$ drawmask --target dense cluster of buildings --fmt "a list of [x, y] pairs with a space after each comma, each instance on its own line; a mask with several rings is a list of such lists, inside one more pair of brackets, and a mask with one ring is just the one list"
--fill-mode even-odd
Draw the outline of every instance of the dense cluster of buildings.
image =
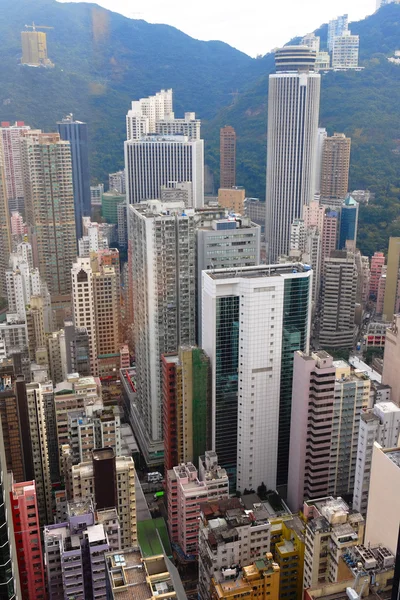
[[[276, 71], [269, 79], [267, 183], [266, 202], [248, 197], [236, 180], [236, 132], [229, 124], [220, 130], [220, 185], [217, 198], [204, 195], [204, 147], [200, 121], [192, 111], [175, 118], [171, 88], [135, 101], [127, 113], [124, 169], [109, 175], [107, 192], [102, 184], [90, 186], [87, 125], [69, 115], [57, 123], [57, 133], [44, 133], [20, 122], [0, 124], [0, 295], [8, 302], [0, 328], [0, 527], [1, 532], [0, 597], [51, 600], [135, 600], [198, 597], [202, 600], [291, 600], [327, 598], [358, 600], [369, 594], [394, 599], [399, 595], [400, 387], [400, 238], [390, 238], [387, 256], [378, 250], [370, 260], [356, 248], [360, 204], [369, 200], [367, 191], [349, 192], [350, 138], [339, 132], [328, 133], [319, 123], [321, 70], [358, 68], [358, 36], [350, 34], [346, 15], [329, 22], [326, 52], [314, 34], [306, 35], [299, 46], [287, 46], [275, 52]], [[363, 350], [383, 350], [372, 367], [361, 361]]]

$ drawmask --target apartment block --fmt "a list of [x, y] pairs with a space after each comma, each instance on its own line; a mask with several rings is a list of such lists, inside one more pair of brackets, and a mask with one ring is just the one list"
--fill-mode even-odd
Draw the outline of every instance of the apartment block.
[[235, 187], [225, 188], [220, 187], [218, 191], [218, 201], [219, 205], [238, 215], [245, 215], [245, 189], [242, 187]]
[[5, 122], [1, 122], [0, 131], [0, 144], [2, 160], [2, 164], [4, 171], [4, 181], [6, 189], [6, 195], [9, 211], [19, 211], [24, 209], [24, 198], [23, 175], [22, 171], [21, 136], [31, 128], [22, 121], [16, 121], [15, 123]]
[[171, 114], [173, 110], [173, 93], [172, 89], [162, 90], [154, 95], [132, 102], [131, 108], [128, 112], [126, 118], [126, 140], [136, 139], [140, 139], [142, 135], [150, 133], [155, 133], [156, 129], [156, 122]]
[[5, 464], [2, 466], [5, 473], [12, 470], [15, 481], [20, 482], [25, 480], [24, 460], [23, 456], [22, 435], [19, 418], [17, 391], [15, 381], [14, 368], [12, 360], [8, 359], [4, 359], [0, 364], [0, 409], [2, 440]]
[[341, 578], [340, 565], [340, 560], [352, 547], [363, 544], [365, 523], [361, 514], [350, 510], [348, 505], [340, 498], [327, 497], [304, 503], [303, 513], [308, 521], [306, 528], [305, 543], [304, 578], [304, 589], [323, 583], [336, 582]]
[[330, 20], [328, 24], [328, 37], [327, 42], [328, 50], [332, 53], [335, 38], [342, 35], [346, 31], [348, 30], [348, 14], [343, 14], [345, 15], [339, 16], [335, 19]]
[[69, 272], [76, 256], [77, 243], [76, 236], [70, 142], [60, 140], [59, 134], [36, 131], [27, 131], [21, 140], [24, 178], [24, 189], [27, 223], [31, 229], [31, 237], [34, 247], [35, 262], [53, 297], [69, 297], [71, 293], [71, 280]]
[[229, 497], [229, 481], [225, 470], [219, 467], [217, 457], [214, 452], [206, 452], [204, 457], [200, 457], [201, 467], [199, 473], [192, 462], [180, 464], [167, 472], [168, 526], [171, 540], [179, 545], [186, 555], [198, 555], [198, 540], [200, 509], [200, 504], [206, 501], [217, 500]]
[[350, 160], [351, 139], [347, 137], [342, 133], [334, 133], [334, 136], [327, 136], [324, 140], [322, 153], [321, 176], [321, 185], [320, 190], [322, 198], [331, 200], [336, 199], [344, 200], [348, 192], [348, 183]]
[[[280, 568], [280, 594], [291, 600], [295, 600], [301, 597], [303, 592], [303, 577], [304, 563], [305, 541], [305, 523], [297, 516], [292, 516], [279, 519], [271, 519], [271, 551], [277, 564]], [[272, 549], [272, 538], [278, 538], [274, 544], [274, 549]]]
[[[98, 509], [107, 509], [115, 507], [118, 513], [121, 532], [121, 548], [129, 548], [137, 542], [136, 522], [135, 473], [133, 458], [124, 456], [116, 457], [111, 447], [93, 451], [92, 460], [72, 466], [71, 473], [73, 502], [85, 500], [92, 497]], [[106, 489], [104, 485], [106, 479], [108, 483]]]
[[239, 498], [231, 498], [202, 504], [200, 508], [199, 555], [199, 593], [202, 598], [210, 597], [212, 586], [216, 586], [233, 576], [231, 565], [249, 566], [255, 561], [263, 559], [270, 550], [270, 533], [271, 525], [268, 518], [268, 512], [262, 507], [253, 507], [253, 510], [246, 510]]
[[109, 191], [115, 191], [121, 194], [126, 194], [126, 179], [125, 172], [126, 171], [122, 170], [114, 173], [109, 174]]
[[212, 600], [229, 600], [234, 599], [238, 593], [241, 598], [252, 600], [260, 599], [265, 600], [269, 599], [276, 600], [280, 599], [280, 568], [278, 564], [274, 562], [271, 553], [266, 553], [265, 557], [241, 569], [239, 567], [231, 569], [227, 569], [225, 573], [225, 581], [218, 583], [212, 580], [210, 596]]
[[209, 436], [207, 418], [210, 407], [211, 396], [210, 381], [210, 369], [209, 360], [204, 351], [196, 347], [180, 347], [179, 352], [175, 354], [162, 355], [161, 359], [162, 365], [163, 421], [164, 451], [165, 470], [172, 469], [175, 465], [187, 462], [198, 464], [199, 457], [205, 453]]
[[333, 44], [332, 59], [332, 69], [354, 69], [358, 68], [359, 48], [359, 36], [351, 33], [348, 29], [339, 36], [335, 37]]
[[367, 513], [369, 488], [371, 473], [371, 466], [373, 449], [375, 441], [379, 443], [382, 448], [389, 448], [396, 447], [399, 441], [400, 429], [400, 408], [392, 402], [377, 402], [373, 408], [361, 414], [360, 427], [358, 442], [357, 459], [353, 500], [353, 507], [365, 516]]
[[383, 252], [375, 252], [371, 259], [371, 266], [370, 289], [370, 293], [376, 298], [378, 291], [378, 285], [381, 275], [383, 266], [385, 265], [385, 257]]
[[97, 521], [91, 500], [68, 503], [67, 512], [67, 521], [60, 523], [47, 525], [44, 530], [44, 549], [47, 574], [49, 600], [62, 600], [66, 598], [91, 598], [95, 600], [103, 600], [107, 599], [106, 590], [106, 570], [104, 558], [106, 552], [110, 551], [110, 546], [104, 525]]
[[35, 481], [27, 481], [19, 483], [13, 483], [10, 493], [15, 540], [22, 599], [27, 600], [34, 598], [38, 600], [46, 600], [46, 584], [44, 571], [38, 508]]
[[6, 287], [6, 271], [8, 267], [9, 258], [12, 248], [11, 226], [10, 223], [9, 209], [7, 195], [4, 178], [4, 170], [2, 165], [0, 163], [0, 293], [2, 297], [6, 297], [7, 292]]
[[389, 244], [387, 265], [383, 312], [383, 319], [387, 322], [391, 321], [396, 311], [396, 306], [398, 286], [400, 262], [400, 237], [391, 237], [389, 240]]

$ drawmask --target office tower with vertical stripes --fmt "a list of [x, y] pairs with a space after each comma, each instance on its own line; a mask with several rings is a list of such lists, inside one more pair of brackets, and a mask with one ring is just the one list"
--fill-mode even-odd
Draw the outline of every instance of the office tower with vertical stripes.
[[319, 106], [320, 92], [320, 75], [314, 72], [316, 53], [311, 48], [303, 46], [288, 46], [275, 51], [276, 73], [269, 76], [266, 202], [266, 239], [269, 262], [274, 264], [281, 255], [288, 255], [291, 225], [294, 220], [302, 217], [303, 206], [308, 204], [313, 199], [315, 190], [315, 176], [317, 165]]
[[234, 128], [228, 125], [220, 129], [220, 188], [233, 188], [236, 184], [236, 133]]

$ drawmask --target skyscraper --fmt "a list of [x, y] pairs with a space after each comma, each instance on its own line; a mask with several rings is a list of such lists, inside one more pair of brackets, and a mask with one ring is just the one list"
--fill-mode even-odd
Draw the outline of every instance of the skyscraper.
[[202, 208], [204, 204], [204, 150], [203, 139], [193, 139], [183, 135], [147, 135], [140, 138], [125, 141], [125, 167], [127, 174], [127, 203], [135, 204], [144, 200], [160, 198], [162, 185], [167, 185], [171, 182], [191, 182], [192, 190], [193, 207]]
[[88, 137], [87, 124], [83, 122], [74, 120], [72, 113], [57, 123], [58, 131], [62, 140], [69, 141], [71, 146], [72, 175], [73, 183], [76, 235], [77, 240], [82, 237], [82, 217], [91, 215], [90, 179], [89, 166], [88, 143]]
[[354, 253], [356, 249], [359, 205], [349, 194], [344, 201], [341, 208], [339, 234], [338, 249], [340, 250], [351, 249]]
[[7, 293], [6, 286], [6, 271], [8, 267], [9, 258], [11, 250], [11, 232], [10, 219], [7, 194], [4, 177], [4, 169], [0, 162], [0, 297], [5, 298]]
[[321, 196], [324, 200], [333, 200], [337, 199], [344, 200], [348, 192], [348, 184], [350, 160], [351, 138], [346, 137], [344, 133], [334, 133], [334, 136], [325, 137], [322, 149], [321, 182], [320, 186]]
[[228, 125], [220, 129], [220, 188], [233, 188], [236, 184], [236, 132], [232, 126]]
[[20, 139], [24, 132], [31, 128], [22, 121], [18, 121], [13, 124], [6, 122], [1, 122], [0, 133], [0, 163], [2, 162], [4, 169], [4, 176], [9, 209], [22, 211], [24, 208], [24, 195], [22, 165], [21, 146]]
[[154, 95], [132, 102], [131, 108], [128, 112], [126, 118], [126, 140], [138, 140], [144, 135], [156, 132], [156, 122], [164, 118], [172, 113], [173, 109], [172, 88], [167, 90], [162, 90]]
[[269, 76], [267, 163], [266, 200], [266, 240], [270, 264], [274, 263], [281, 254], [288, 255], [291, 223], [297, 218], [301, 218], [303, 206], [307, 204], [313, 199], [315, 188], [315, 172], [317, 161], [317, 141], [320, 91], [320, 75], [314, 72], [316, 53], [306, 46], [288, 46], [275, 51], [276, 73]]
[[10, 493], [19, 572], [21, 586], [22, 598], [28, 600], [32, 598], [40, 600], [46, 600], [46, 585], [42, 552], [38, 509], [35, 480], [18, 483], [13, 483]]
[[322, 347], [327, 348], [351, 348], [355, 340], [355, 310], [357, 286], [357, 270], [353, 253], [344, 251], [332, 251], [329, 257], [325, 259], [325, 275], [322, 288], [322, 305], [321, 326], [319, 334], [319, 340]]
[[383, 252], [375, 252], [371, 259], [370, 287], [370, 292], [376, 299], [378, 292], [378, 288], [379, 282], [382, 272], [382, 270], [385, 264], [385, 256]]
[[359, 36], [351, 33], [348, 29], [340, 35], [335, 37], [333, 44], [332, 61], [332, 69], [354, 69], [358, 67], [359, 45]]
[[31, 238], [35, 257], [41, 276], [47, 284], [52, 298], [55, 296], [70, 297], [71, 289], [70, 269], [76, 257], [76, 239], [70, 142], [60, 140], [60, 135], [53, 133], [43, 133], [39, 131], [29, 131], [21, 138], [22, 147], [25, 201], [27, 222], [31, 229]]
[[388, 385], [392, 388], [391, 397], [392, 401], [398, 406], [400, 407], [400, 378], [399, 374], [400, 348], [400, 315], [395, 315], [390, 326], [386, 331], [385, 351], [384, 356], [382, 379], [383, 384]]
[[311, 271], [299, 263], [289, 264], [223, 269], [203, 272], [203, 314], [207, 315], [202, 328], [202, 346], [210, 358], [212, 377], [212, 448], [217, 452], [221, 466], [226, 469], [230, 477], [231, 489], [256, 489], [263, 481], [269, 490], [286, 483], [289, 449], [293, 366], [294, 350], [308, 351], [311, 308]]

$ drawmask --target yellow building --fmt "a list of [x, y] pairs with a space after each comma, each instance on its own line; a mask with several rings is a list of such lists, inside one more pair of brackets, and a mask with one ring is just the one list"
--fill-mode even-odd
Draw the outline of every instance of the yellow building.
[[276, 562], [280, 568], [280, 590], [282, 595], [288, 600], [301, 600], [303, 596], [303, 584], [304, 554], [305, 544], [304, 531], [305, 525], [299, 517], [295, 516], [289, 519], [275, 519], [271, 520], [271, 548]]
[[40, 66], [48, 64], [46, 33], [34, 30], [34, 31], [21, 31], [22, 55], [21, 63], [33, 66]]
[[383, 311], [383, 320], [386, 322], [390, 322], [393, 320], [393, 316], [395, 312], [397, 298], [398, 282], [399, 277], [398, 275], [400, 263], [400, 237], [391, 237], [389, 241], [388, 257], [387, 262], [386, 280]]
[[228, 600], [240, 597], [241, 599], [256, 600], [279, 600], [280, 572], [279, 566], [273, 560], [271, 553], [267, 553], [264, 559], [260, 559], [256, 561], [251, 565], [244, 567], [238, 576], [235, 570], [232, 578], [217, 583], [213, 577], [211, 587], [211, 596], [212, 600]]
[[235, 187], [233, 188], [220, 188], [218, 191], [218, 201], [219, 205], [232, 211], [235, 213], [243, 215], [245, 214], [245, 208], [244, 204], [245, 198], [245, 188]]

